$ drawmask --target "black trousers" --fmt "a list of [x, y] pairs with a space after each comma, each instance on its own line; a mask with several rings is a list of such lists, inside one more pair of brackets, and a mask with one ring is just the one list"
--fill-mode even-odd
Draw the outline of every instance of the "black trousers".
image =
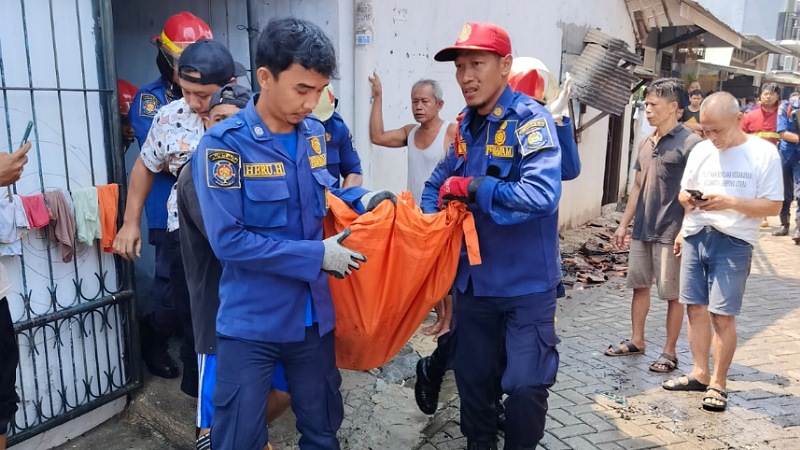
[[0, 300], [0, 434], [5, 434], [8, 428], [8, 424], [12, 421], [18, 407], [19, 398], [15, 390], [17, 368], [19, 361], [19, 351], [13, 324], [10, 313], [7, 300], [5, 297]]

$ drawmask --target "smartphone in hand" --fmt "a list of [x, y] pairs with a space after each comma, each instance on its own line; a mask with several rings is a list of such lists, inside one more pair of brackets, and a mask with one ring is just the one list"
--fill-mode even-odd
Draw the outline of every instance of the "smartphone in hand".
[[686, 189], [685, 191], [691, 195], [694, 199], [699, 200], [704, 200], [703, 195], [704, 195], [700, 190], [692, 189]]
[[22, 141], [20, 145], [23, 145], [28, 142], [29, 137], [33, 127], [33, 121], [29, 121], [26, 127], [24, 135]]

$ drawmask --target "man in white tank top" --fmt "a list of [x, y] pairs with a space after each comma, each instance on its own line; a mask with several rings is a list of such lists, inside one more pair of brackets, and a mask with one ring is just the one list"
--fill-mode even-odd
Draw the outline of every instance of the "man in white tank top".
[[441, 87], [436, 81], [428, 79], [419, 80], [413, 86], [411, 91], [412, 113], [417, 124], [409, 124], [397, 129], [385, 130], [382, 111], [382, 84], [376, 72], [369, 79], [372, 85], [373, 100], [370, 118], [370, 139], [373, 144], [391, 148], [408, 147], [408, 181], [407, 188], [412, 194], [416, 203], [419, 204], [425, 183], [454, 140], [456, 124], [447, 122], [440, 118], [439, 114], [444, 104]]
[[[440, 118], [439, 114], [444, 104], [441, 87], [436, 81], [429, 79], [421, 79], [413, 85], [411, 91], [412, 113], [417, 124], [407, 124], [400, 128], [387, 131], [384, 126], [382, 110], [382, 85], [379, 77], [375, 71], [369, 80], [372, 85], [373, 102], [370, 117], [370, 139], [373, 144], [391, 148], [408, 147], [408, 166], [407, 189], [412, 194], [416, 204], [420, 204], [425, 182], [429, 179], [438, 162], [442, 160], [454, 140], [457, 126]], [[448, 295], [443, 301], [436, 305], [437, 320], [434, 324], [421, 330], [422, 334], [434, 336], [435, 341], [440, 335], [449, 332], [452, 313], [452, 297]]]

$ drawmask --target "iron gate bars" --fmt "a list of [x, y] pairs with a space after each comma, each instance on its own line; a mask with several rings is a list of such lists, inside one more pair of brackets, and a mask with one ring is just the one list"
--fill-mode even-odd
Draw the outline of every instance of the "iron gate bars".
[[[110, 0], [14, 0], [4, 3], [0, 27], [0, 123], [4, 122], [7, 151], [16, 150], [21, 127], [31, 119], [35, 124], [29, 163], [22, 178], [12, 190], [24, 196], [58, 188], [64, 191], [116, 182], [120, 185], [120, 211], [124, 210], [126, 191], [124, 159], [121, 149], [113, 48], [113, 25]], [[2, 258], [14, 285], [9, 298], [20, 348], [17, 389], [22, 403], [9, 432], [9, 442], [13, 445], [124, 395], [141, 385], [141, 367], [137, 342], [136, 307], [132, 289], [132, 266], [94, 246], [77, 248], [72, 263], [61, 263], [57, 243], [46, 233], [33, 230], [23, 240], [23, 255]]]

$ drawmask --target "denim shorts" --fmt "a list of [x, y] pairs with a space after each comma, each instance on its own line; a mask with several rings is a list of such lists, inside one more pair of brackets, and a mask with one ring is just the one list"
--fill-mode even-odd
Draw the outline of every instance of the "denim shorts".
[[745, 241], [725, 234], [707, 225], [698, 233], [685, 238], [682, 251], [680, 281], [681, 279], [680, 302], [689, 305], [707, 305], [710, 312], [718, 315], [735, 316], [739, 314], [751, 265], [753, 247]]

